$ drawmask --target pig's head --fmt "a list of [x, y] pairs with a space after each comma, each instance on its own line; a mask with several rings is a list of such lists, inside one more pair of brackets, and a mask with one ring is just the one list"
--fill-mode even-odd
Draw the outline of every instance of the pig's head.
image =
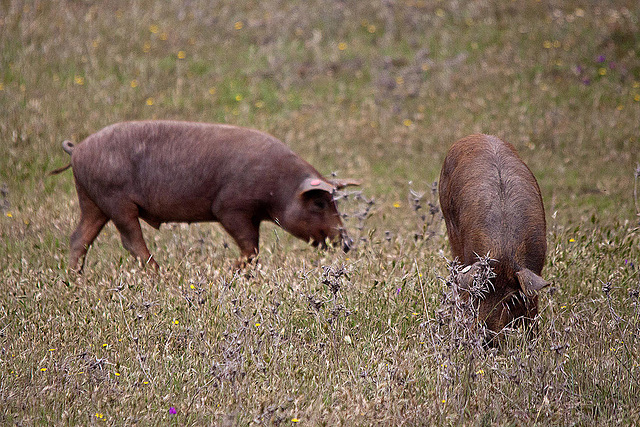
[[[486, 325], [489, 330], [498, 333], [505, 327], [520, 322], [526, 324], [537, 315], [537, 305], [538, 301], [537, 292], [551, 284], [531, 270], [524, 268], [514, 272], [508, 268], [500, 268], [499, 263], [491, 263], [495, 273], [484, 292], [476, 301], [478, 312], [478, 320]], [[462, 269], [458, 276], [458, 283], [460, 287], [473, 293], [472, 289], [477, 285], [477, 278], [481, 276], [482, 260]]]
[[304, 180], [297, 189], [295, 195], [288, 201], [283, 218], [279, 218], [279, 224], [286, 230], [295, 236], [303, 240], [308, 241], [314, 246], [327, 247], [327, 240], [334, 244], [341, 244], [345, 253], [349, 250], [352, 242], [344, 229], [342, 222], [333, 197], [336, 190], [346, 185], [358, 185], [353, 181], [343, 181], [336, 183], [331, 183], [322, 179], [312, 177]]

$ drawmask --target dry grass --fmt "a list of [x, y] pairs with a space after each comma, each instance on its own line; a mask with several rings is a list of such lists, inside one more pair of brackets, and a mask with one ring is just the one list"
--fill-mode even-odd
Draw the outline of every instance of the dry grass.
[[[206, 424], [407, 425], [640, 424], [640, 304], [640, 234], [633, 190], [640, 150], [640, 10], [636, 2], [616, 1], [595, 7], [549, 1], [498, 2], [352, 1], [161, 1], [7, 1], [0, 3], [0, 397], [1, 424]], [[110, 123], [147, 117], [234, 123], [273, 133], [323, 172], [362, 179], [363, 187], [338, 201], [357, 246], [350, 254], [317, 251], [271, 225], [263, 225], [260, 264], [239, 276], [231, 270], [238, 250], [217, 225], [167, 225], [159, 231], [144, 229], [151, 251], [164, 268], [157, 276], [140, 269], [122, 248], [114, 227], [108, 226], [90, 251], [84, 277], [66, 273], [67, 239], [79, 214], [71, 174], [47, 177], [46, 172], [68, 161], [59, 144], [68, 137], [76, 141]], [[539, 179], [547, 211], [549, 252], [544, 274], [555, 286], [541, 294], [537, 332], [512, 331], [500, 348], [484, 349], [449, 296], [448, 247], [432, 184], [450, 143], [473, 132], [493, 133], [513, 143]]]

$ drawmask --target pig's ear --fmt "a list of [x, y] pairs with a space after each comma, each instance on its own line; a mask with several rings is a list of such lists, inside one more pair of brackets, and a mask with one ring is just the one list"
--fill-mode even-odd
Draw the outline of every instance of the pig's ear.
[[479, 261], [471, 265], [466, 266], [458, 273], [457, 278], [458, 285], [460, 288], [468, 290], [473, 282], [474, 276], [480, 267], [480, 263]]
[[550, 285], [551, 283], [547, 281], [527, 268], [524, 268], [516, 272], [516, 275], [519, 282], [521, 288], [526, 295], [531, 295], [540, 290]]
[[331, 194], [336, 188], [330, 183], [318, 178], [306, 178], [302, 183], [299, 188], [299, 195], [303, 195], [311, 191], [325, 191]]
[[334, 185], [335, 189], [341, 189], [348, 186], [360, 186], [361, 182], [357, 180], [346, 178], [348, 179], [333, 179], [329, 181]]

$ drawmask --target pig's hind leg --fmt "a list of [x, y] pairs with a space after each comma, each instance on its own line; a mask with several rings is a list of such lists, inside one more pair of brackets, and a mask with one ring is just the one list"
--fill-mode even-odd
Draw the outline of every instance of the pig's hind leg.
[[[88, 196], [81, 187], [77, 186], [77, 190], [81, 212], [81, 218], [79, 223], [70, 238], [70, 250], [69, 267], [73, 270], [81, 273], [83, 269], [85, 261], [85, 256], [89, 247], [95, 239], [109, 219], [100, 209]], [[78, 269], [78, 264], [81, 257], [82, 261]]]
[[139, 213], [138, 207], [132, 202], [122, 202], [116, 210], [117, 213], [111, 218], [119, 232], [121, 236], [121, 240], [123, 245], [134, 257], [138, 258], [145, 264], [150, 264], [156, 269], [160, 266], [153, 258], [148, 249], [144, 240], [140, 224], [138, 217]]

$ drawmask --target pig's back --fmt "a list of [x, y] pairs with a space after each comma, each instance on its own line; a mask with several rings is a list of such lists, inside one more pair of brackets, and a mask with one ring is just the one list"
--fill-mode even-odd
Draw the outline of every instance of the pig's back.
[[495, 137], [484, 135], [473, 135], [456, 142], [447, 156], [441, 175], [441, 190], [447, 197], [441, 201], [443, 211], [462, 242], [454, 249], [455, 255], [468, 262], [475, 261], [475, 254], [482, 255], [490, 254], [492, 258], [511, 261], [536, 271], [541, 271], [546, 249], [546, 230], [543, 205], [538, 185], [530, 170], [518, 156], [512, 146]]
[[[139, 121], [117, 123], [106, 127], [86, 138], [75, 150], [80, 151], [91, 152], [98, 156], [120, 155], [123, 160], [130, 159], [138, 162], [145, 160], [161, 163], [186, 164], [197, 162], [201, 159], [208, 161], [223, 160], [240, 153], [247, 157], [258, 158], [267, 151], [273, 154], [287, 155], [291, 151], [274, 137], [256, 130], [227, 125], [176, 121]], [[184, 161], [189, 158], [191, 162]]]
[[76, 147], [72, 159], [74, 172], [108, 177], [115, 182], [148, 178], [156, 182], [183, 180], [187, 184], [197, 184], [201, 182], [207, 182], [219, 175], [223, 175], [231, 171], [239, 172], [248, 168], [268, 168], [263, 163], [279, 162], [281, 158], [287, 159], [294, 155], [291, 150], [279, 141], [267, 134], [255, 130], [225, 125], [189, 122], [161, 121], [121, 122], [108, 126], [88, 137]]

